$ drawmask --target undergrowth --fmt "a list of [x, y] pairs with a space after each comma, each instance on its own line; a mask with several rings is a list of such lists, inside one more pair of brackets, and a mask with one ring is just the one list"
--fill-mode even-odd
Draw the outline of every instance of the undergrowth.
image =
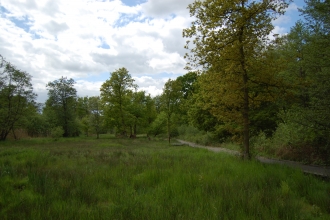
[[35, 139], [0, 143], [0, 219], [193, 219], [330, 219], [330, 184], [306, 175], [300, 171], [275, 165], [264, 165], [254, 161], [242, 161], [235, 157], [220, 153], [216, 154], [203, 149], [190, 148], [186, 146], [169, 146], [165, 140], [149, 141], [145, 138], [129, 139], [117, 139], [103, 136], [98, 140], [92, 138], [62, 139], [56, 141], [44, 139]]

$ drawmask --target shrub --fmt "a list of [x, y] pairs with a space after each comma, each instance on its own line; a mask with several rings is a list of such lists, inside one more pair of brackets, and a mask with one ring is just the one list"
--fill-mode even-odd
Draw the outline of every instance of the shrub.
[[152, 123], [148, 131], [149, 134], [152, 135], [156, 136], [160, 134], [166, 133], [166, 116], [164, 112], [161, 112], [157, 117]]
[[64, 131], [62, 127], [60, 126], [56, 126], [58, 127], [54, 127], [51, 131], [51, 137], [55, 139], [53, 140], [57, 140], [62, 137], [63, 137]]
[[216, 135], [214, 133], [210, 132], [200, 131], [196, 128], [192, 126], [186, 125], [182, 125], [178, 127], [178, 133], [179, 137], [192, 142], [203, 145], [210, 145], [213, 143], [219, 142]]
[[280, 117], [282, 121], [278, 126], [272, 137], [267, 137], [265, 133], [262, 132], [257, 136], [251, 138], [251, 146], [259, 153], [277, 157], [289, 160], [294, 160], [306, 163], [311, 163], [324, 165], [329, 163], [330, 151], [324, 140], [319, 141], [322, 134], [318, 130], [311, 126], [304, 124], [304, 120], [301, 114], [296, 111], [290, 110], [286, 112], [280, 112]]

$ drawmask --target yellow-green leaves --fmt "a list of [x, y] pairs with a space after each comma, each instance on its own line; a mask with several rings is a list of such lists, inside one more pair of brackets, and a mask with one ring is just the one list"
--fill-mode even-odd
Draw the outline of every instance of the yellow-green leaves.
[[209, 75], [205, 77], [204, 91], [209, 101], [208, 105], [212, 106], [211, 113], [221, 120], [235, 125], [235, 130], [241, 132], [245, 150], [245, 156], [249, 158], [249, 128], [250, 124], [249, 113], [253, 97], [259, 97], [260, 92], [256, 95], [255, 87], [259, 87], [259, 78], [261, 81], [260, 85], [266, 81], [262, 76], [266, 73], [262, 69], [258, 69], [264, 59], [265, 54], [263, 50], [267, 41], [268, 36], [273, 28], [271, 21], [278, 15], [283, 13], [287, 5], [286, 1], [271, 0], [265, 1], [233, 0], [234, 1], [222, 0], [206, 0], [202, 1], [196, 0], [193, 4], [189, 5], [190, 15], [195, 18], [190, 27], [183, 30], [183, 37], [193, 39], [187, 42], [186, 48], [191, 50], [185, 55], [188, 60], [187, 69], [191, 69], [203, 67]]
[[101, 100], [105, 114], [109, 121], [108, 123], [116, 127], [121, 134], [126, 135], [128, 130], [127, 126], [128, 126], [127, 122], [130, 118], [131, 114], [129, 113], [128, 108], [130, 106], [131, 96], [133, 92], [133, 89], [137, 88], [137, 85], [134, 84], [134, 80], [128, 72], [126, 68], [121, 68], [111, 73], [110, 79], [103, 83], [100, 90], [101, 92]]

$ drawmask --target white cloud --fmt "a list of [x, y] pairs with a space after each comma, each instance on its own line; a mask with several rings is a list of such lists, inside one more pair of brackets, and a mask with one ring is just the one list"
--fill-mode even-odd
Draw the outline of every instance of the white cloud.
[[286, 11], [288, 12], [289, 11], [298, 11], [298, 7], [299, 8], [296, 4], [292, 2], [293, 3], [290, 3]]
[[165, 83], [168, 79], [168, 78], [155, 79], [151, 77], [147, 76], [143, 76], [141, 77], [133, 77], [133, 80], [134, 78], [136, 84], [139, 86], [138, 90], [140, 91], [142, 90], [149, 94], [153, 97], [162, 93], [162, 90]]
[[87, 96], [91, 97], [92, 96], [99, 96], [100, 94], [100, 89], [101, 85], [105, 82], [99, 82], [101, 81], [96, 82], [92, 82], [84, 80], [77, 80], [75, 86], [75, 87], [77, 90], [78, 96], [82, 97]]
[[275, 20], [273, 22], [274, 25], [279, 25], [288, 23], [292, 20], [291, 19], [290, 17], [286, 15], [283, 15], [279, 17]]
[[187, 10], [187, 6], [195, 1], [193, 0], [179, 0], [181, 1], [175, 0], [168, 0], [164, 1], [154, 0], [149, 0], [149, 1], [143, 4], [142, 5], [142, 9], [145, 13], [147, 16], [158, 17], [167, 17], [175, 15], [183, 15], [181, 14], [189, 15], [189, 11]]
[[[298, 19], [302, 19], [299, 16], [298, 8], [300, 8], [304, 5], [303, 0], [297, 0], [296, 3], [290, 3], [284, 15], [279, 16], [276, 20], [273, 21], [274, 29], [272, 32], [272, 33], [281, 35], [286, 34], [290, 31], [290, 27], [293, 26]], [[299, 5], [299, 6], [297, 5], [298, 3]]]
[[[153, 78], [149, 76], [142, 76], [140, 77], [134, 77], [132, 78], [136, 81], [133, 82], [138, 85], [138, 91], [144, 91], [148, 94], [149, 94], [153, 97], [162, 93], [163, 87], [165, 83], [169, 78], [170, 77], [165, 77], [158, 79]], [[77, 80], [75, 86], [77, 90], [78, 96], [82, 97], [87, 96], [91, 97], [92, 96], [99, 96], [100, 94], [100, 88], [104, 81], [98, 81], [94, 82], [83, 80]], [[36, 88], [38, 89], [41, 88], [41, 85]]]
[[[182, 38], [182, 29], [188, 27], [191, 21], [187, 7], [194, 0], [172, 0], [162, 1], [158, 0], [138, 1], [131, 7], [119, 0], [17, 0], [1, 0], [0, 7], [0, 54], [20, 69], [29, 72], [33, 77], [34, 90], [39, 94], [38, 101], [45, 101], [47, 92], [45, 85], [49, 82], [64, 76], [78, 80], [76, 86], [79, 96], [93, 94], [99, 94], [99, 87], [102, 83], [103, 78], [98, 81], [88, 82], [93, 77], [105, 72], [110, 72], [125, 66], [137, 81], [140, 88], [154, 95], [160, 94], [163, 86], [169, 76], [174, 77], [186, 73], [184, 67], [186, 62], [183, 58], [185, 51], [184, 47], [186, 39]], [[283, 23], [280, 19], [276, 25], [280, 28]]]
[[149, 62], [149, 66], [154, 69], [157, 70], [166, 70], [167, 72], [171, 72], [171, 70], [175, 70], [175, 67], [179, 68], [185, 65], [185, 60], [177, 53], [168, 54], [166, 53], [158, 55], [158, 58], [152, 58]]

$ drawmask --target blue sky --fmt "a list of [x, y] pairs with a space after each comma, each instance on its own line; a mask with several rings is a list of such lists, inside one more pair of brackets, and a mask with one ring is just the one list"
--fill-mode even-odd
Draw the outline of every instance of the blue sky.
[[122, 0], [123, 3], [128, 6], [134, 6], [147, 2], [147, 0]]
[[[28, 72], [33, 76], [34, 89], [39, 96], [37, 101], [42, 102], [47, 98], [46, 84], [63, 76], [75, 79], [79, 96], [90, 96], [99, 95], [99, 89], [102, 83], [109, 78], [111, 72], [122, 67], [127, 68], [141, 90], [145, 90], [153, 96], [161, 93], [164, 83], [170, 78], [174, 78], [186, 73], [184, 69], [186, 62], [183, 57], [186, 51], [183, 47], [186, 40], [182, 38], [182, 29], [188, 27], [192, 20], [186, 7], [194, 0], [82, 0], [78, 1], [70, 0], [0, 0], [0, 54], [19, 68]], [[285, 15], [273, 22], [275, 28], [273, 32], [279, 34], [289, 33], [290, 29], [299, 18], [297, 7], [301, 7], [305, 4], [303, 0], [292, 2]]]
[[303, 19], [303, 17], [299, 15], [302, 14], [296, 9], [298, 8], [302, 8], [306, 5], [305, 4], [304, 0], [297, 0], [293, 1], [287, 9], [287, 10], [284, 16], [282, 16], [276, 21], [272, 23], [278, 28], [274, 28], [276, 32], [276, 29], [281, 29], [280, 34], [287, 33], [289, 32], [291, 27], [294, 26], [295, 22], [299, 20], [299, 19]]

